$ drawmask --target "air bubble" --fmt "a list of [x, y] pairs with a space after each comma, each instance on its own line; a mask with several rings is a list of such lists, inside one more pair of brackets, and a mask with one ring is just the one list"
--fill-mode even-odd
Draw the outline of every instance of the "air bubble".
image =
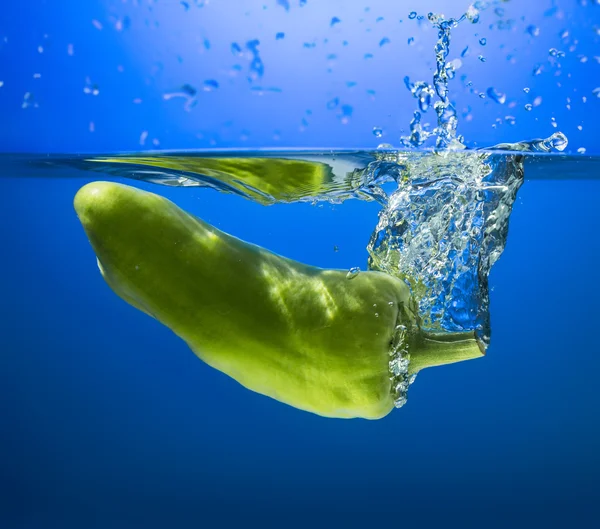
[[383, 129], [379, 127], [373, 127], [372, 132], [375, 137], [380, 138], [383, 136]]
[[487, 44], [487, 40], [486, 38], [483, 38], [479, 39], [479, 41], [480, 45], [485, 46]]
[[486, 62], [486, 60], [485, 56], [481, 55], [479, 55], [478, 58], [481, 62]]
[[350, 269], [346, 275], [346, 279], [351, 280], [358, 276], [359, 275], [361, 271], [359, 267], [354, 267]]
[[524, 107], [526, 111], [531, 111], [533, 109], [533, 105], [528, 103]]
[[412, 20], [416, 18], [417, 17], [417, 13], [414, 11], [412, 11], [409, 15], [409, 17], [408, 18]]

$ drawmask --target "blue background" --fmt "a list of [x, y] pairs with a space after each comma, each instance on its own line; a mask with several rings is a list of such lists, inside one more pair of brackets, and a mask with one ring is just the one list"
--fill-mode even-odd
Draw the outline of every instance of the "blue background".
[[[508, 247], [491, 273], [492, 343], [486, 359], [424, 371], [412, 387], [406, 407], [376, 422], [329, 420], [304, 413], [250, 392], [198, 361], [171, 332], [115, 297], [97, 272], [94, 256], [71, 206], [76, 189], [95, 176], [65, 170], [64, 178], [26, 177], [0, 170], [0, 528], [299, 527], [596, 527], [600, 464], [597, 377], [600, 361], [595, 329], [598, 302], [597, 264], [600, 254], [597, 180], [528, 180], [521, 189], [513, 212]], [[139, 149], [140, 133], [148, 129], [147, 149], [156, 136], [162, 148], [304, 146], [371, 146], [396, 139], [415, 106], [401, 81], [404, 74], [430, 79], [433, 33], [407, 20], [410, 9], [372, 1], [367, 15], [362, 2], [290, 3], [289, 12], [275, 2], [213, 2], [202, 8], [164, 2], [133, 7], [130, 2], [34, 2], [10, 7], [0, 22], [0, 66], [0, 144], [3, 151], [71, 152]], [[544, 16], [547, 5], [503, 4], [527, 18], [511, 34], [486, 30], [488, 59], [484, 64], [471, 57], [469, 72], [480, 88], [494, 82], [518, 101], [515, 125], [490, 126], [507, 108], [458, 89], [456, 98], [472, 101], [474, 118], [461, 129], [470, 141], [485, 144], [550, 135], [553, 114], [575, 147], [598, 151], [598, 103], [590, 91], [600, 84], [596, 60], [600, 5], [562, 2], [552, 15]], [[323, 267], [365, 266], [367, 241], [377, 220], [377, 204], [352, 201], [339, 205], [260, 205], [209, 190], [172, 189], [136, 183], [164, 195], [222, 229], [286, 256]], [[282, 93], [252, 94], [244, 77], [227, 82], [231, 41], [243, 42], [259, 37], [266, 70], [262, 86], [282, 86]], [[569, 89], [556, 87], [553, 70], [532, 77], [531, 63], [547, 61], [547, 48], [561, 43], [558, 33], [565, 28], [577, 34], [580, 43], [560, 77], [572, 73]], [[205, 79], [217, 79], [221, 85], [187, 113], [180, 98], [164, 102], [161, 95], [187, 82], [200, 87]], [[322, 38], [357, 44], [329, 75]], [[496, 14], [488, 10], [479, 26], [460, 26], [455, 38], [473, 45]], [[492, 37], [518, 48], [519, 64], [492, 57]], [[346, 126], [326, 104], [335, 96], [355, 108]], [[527, 101], [521, 86], [535, 86], [544, 103], [529, 113], [520, 108]], [[564, 98], [576, 91], [589, 94], [588, 102], [564, 109]], [[132, 17], [129, 29], [116, 32], [110, 15]], [[100, 86], [99, 96], [83, 93], [86, 75]], [[33, 92], [40, 107], [20, 108], [26, 90]], [[402, 46], [412, 34], [424, 42], [422, 50]], [[315, 111], [303, 133], [298, 127], [307, 107]], [[530, 22], [540, 26], [539, 41], [523, 32]], [[151, 66], [157, 59], [164, 63], [162, 78], [152, 77]], [[391, 136], [375, 139], [370, 129], [382, 125]], [[359, 30], [362, 16], [369, 17], [372, 34]], [[345, 92], [350, 75], [359, 82], [354, 93]], [[392, 41], [389, 49], [376, 45], [385, 33]], [[212, 47], [200, 55], [198, 48], [206, 36]], [[374, 102], [364, 95], [368, 86], [378, 90]], [[367, 68], [362, 56], [371, 49], [375, 57]], [[68, 42], [74, 42], [74, 56], [66, 54]], [[590, 61], [579, 63], [578, 53], [588, 54]], [[286, 32], [284, 40], [273, 39], [276, 31]], [[48, 33], [43, 54], [36, 50]], [[330, 29], [331, 16], [343, 21]], [[302, 44], [317, 39], [315, 49]]]
[[[383, 142], [397, 146], [401, 133], [405, 135], [416, 104], [402, 79], [432, 81], [436, 32], [427, 20], [408, 19], [413, 8], [421, 17], [432, 11], [456, 18], [466, 11], [469, 1], [428, 0], [424, 2], [405, 2], [341, 0], [311, 1], [299, 8], [299, 0], [213, 0], [199, 8], [200, 0], [188, 0], [188, 11], [178, 0], [90, 0], [76, 4], [67, 0], [33, 0], [18, 4], [6, 2], [0, 22], [0, 140], [0, 151], [64, 152], [235, 147], [374, 147]], [[463, 23], [453, 31], [449, 60], [460, 58], [463, 64], [450, 86], [460, 120], [459, 130], [473, 147], [548, 136], [559, 129], [569, 137], [571, 153], [582, 147], [590, 154], [600, 152], [600, 99], [592, 91], [600, 86], [600, 7], [596, 0], [502, 2], [482, 13], [479, 24]], [[256, 38], [265, 74], [249, 83], [251, 58], [232, 54], [232, 43], [242, 46]], [[197, 104], [186, 112], [183, 98], [164, 100], [164, 95], [180, 91], [186, 83], [197, 89]], [[507, 96], [504, 105], [478, 96], [492, 86]], [[22, 108], [25, 93], [31, 93], [38, 107]], [[205, 93], [203, 87], [205, 81], [217, 81], [219, 88]], [[541, 103], [528, 112], [524, 107], [539, 98]], [[372, 128], [381, 127], [385, 135], [376, 139]], [[422, 121], [436, 123], [432, 109]], [[553, 48], [566, 54], [555, 58], [548, 51]], [[344, 106], [352, 107], [351, 115], [344, 121]], [[96, 84], [98, 95], [83, 92]], [[531, 25], [539, 29], [538, 37], [527, 31]], [[331, 27], [334, 16], [342, 21]], [[281, 92], [266, 92], [271, 87]]]

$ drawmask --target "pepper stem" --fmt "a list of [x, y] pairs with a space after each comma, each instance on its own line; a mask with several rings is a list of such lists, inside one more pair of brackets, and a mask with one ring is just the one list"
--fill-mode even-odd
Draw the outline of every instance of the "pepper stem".
[[485, 345], [476, 337], [474, 332], [436, 333], [420, 331], [409, 346], [410, 358], [409, 373], [416, 373], [425, 368], [454, 363], [481, 357], [485, 355]]

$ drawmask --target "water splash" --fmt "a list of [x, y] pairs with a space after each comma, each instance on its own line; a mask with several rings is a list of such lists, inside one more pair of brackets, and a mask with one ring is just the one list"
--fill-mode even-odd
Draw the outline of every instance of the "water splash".
[[419, 304], [419, 314], [422, 328], [427, 331], [442, 332], [474, 331], [485, 344], [489, 343], [490, 334], [487, 277], [491, 267], [503, 251], [508, 228], [508, 220], [517, 191], [523, 181], [522, 156], [474, 152], [459, 152], [398, 154], [396, 162], [400, 168], [395, 177], [398, 187], [390, 196], [369, 243], [369, 268], [385, 272], [402, 279], [408, 284]]
[[[449, 52], [451, 30], [456, 27], [463, 18], [458, 20], [453, 18], [446, 20], [443, 15], [429, 13], [427, 18], [438, 31], [438, 40], [435, 47], [436, 61], [436, 70], [433, 77], [433, 86], [424, 81], [418, 81], [412, 85], [405, 81], [413, 96], [419, 100], [419, 110], [415, 111], [410, 127], [411, 134], [407, 137], [401, 137], [401, 144], [405, 146], [419, 147], [431, 136], [437, 136], [436, 143], [436, 149], [463, 149], [462, 137], [457, 136], [456, 131], [458, 123], [456, 110], [449, 97], [448, 81], [454, 77], [454, 68], [445, 62]], [[434, 93], [440, 99], [433, 104], [437, 117], [437, 126], [431, 133], [421, 126], [421, 112], [425, 112], [429, 107]]]
[[[465, 21], [475, 24], [479, 22], [482, 11], [499, 4], [503, 0], [478, 0], [469, 6], [466, 12], [458, 18], [452, 18], [446, 19], [443, 14], [428, 13], [427, 18], [438, 32], [438, 39], [435, 46], [436, 66], [432, 85], [424, 81], [419, 81], [410, 84], [404, 80], [412, 94], [419, 102], [419, 110], [415, 111], [410, 126], [411, 135], [400, 137], [401, 146], [410, 147], [420, 147], [432, 136], [436, 137], [435, 148], [439, 150], [461, 150], [465, 148], [463, 137], [457, 134], [458, 120], [457, 111], [449, 96], [449, 81], [454, 78], [456, 66], [455, 61], [446, 62], [450, 50], [451, 32], [461, 23]], [[437, 115], [437, 126], [432, 132], [421, 124], [421, 113], [427, 111], [434, 95], [439, 99], [432, 105]], [[423, 19], [414, 11], [409, 14], [409, 19]], [[487, 38], [481, 37], [478, 42], [484, 47], [487, 43]], [[462, 58], [468, 53], [468, 45], [461, 53]], [[427, 104], [423, 106], [423, 93], [428, 99]], [[485, 62], [486, 58], [479, 54], [479, 61]]]

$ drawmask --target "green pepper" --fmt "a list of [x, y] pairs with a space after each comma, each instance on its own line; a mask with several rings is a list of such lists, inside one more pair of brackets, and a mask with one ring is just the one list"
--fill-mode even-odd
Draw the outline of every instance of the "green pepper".
[[321, 269], [290, 260], [226, 234], [181, 209], [164, 197], [116, 183], [96, 182], [84, 186], [75, 197], [75, 209], [96, 254], [100, 270], [107, 283], [121, 298], [164, 324], [185, 341], [200, 359], [233, 378], [247, 388], [298, 408], [328, 417], [377, 419], [386, 415], [395, 407], [389, 365], [391, 347], [399, 327], [413, 330], [405, 335], [410, 356], [410, 373], [416, 373], [422, 368], [482, 356], [482, 349], [472, 333], [430, 336], [418, 331], [415, 303], [405, 283], [384, 273], [371, 271], [349, 276], [346, 270]]

